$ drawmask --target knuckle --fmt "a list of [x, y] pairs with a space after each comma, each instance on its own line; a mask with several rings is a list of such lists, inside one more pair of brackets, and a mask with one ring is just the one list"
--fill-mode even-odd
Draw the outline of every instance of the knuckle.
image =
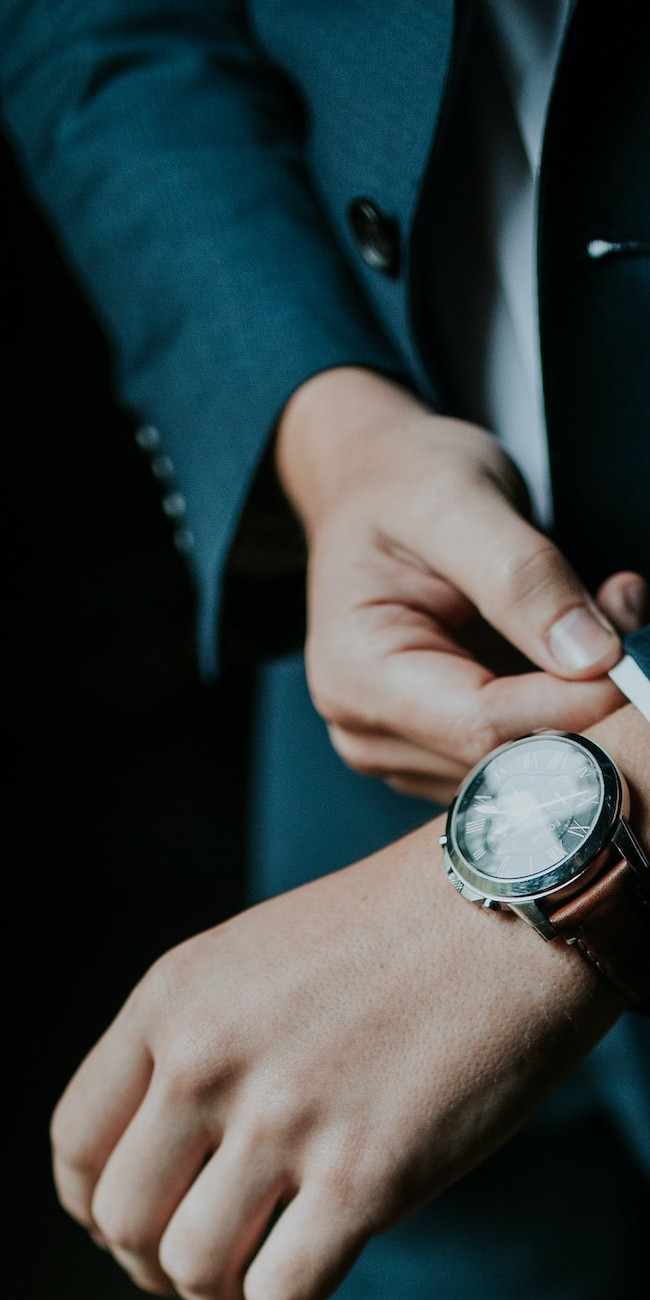
[[74, 1141], [73, 1134], [68, 1121], [68, 1111], [65, 1099], [57, 1105], [50, 1122], [50, 1141], [54, 1154], [61, 1163], [75, 1167], [85, 1165], [86, 1158], [79, 1142]]
[[356, 719], [355, 713], [347, 707], [340, 697], [334, 683], [327, 674], [318, 669], [310, 668], [307, 672], [307, 679], [309, 691], [313, 705], [317, 712], [326, 722], [340, 726], [352, 725]]
[[308, 676], [308, 685], [312, 703], [317, 713], [328, 722], [343, 725], [347, 718], [347, 710], [343, 709], [338, 701], [317, 676]]
[[358, 643], [354, 642], [345, 656], [341, 655], [339, 663], [330, 655], [316, 649], [313, 642], [308, 639], [305, 654], [305, 667], [308, 689], [314, 707], [327, 723], [343, 727], [352, 728], [365, 724], [367, 719], [360, 698], [361, 692], [357, 689], [360, 682], [365, 679], [359, 673], [367, 674], [367, 664], [358, 665]]
[[156, 1259], [155, 1250], [150, 1260], [143, 1259], [126, 1254], [126, 1252], [122, 1255], [116, 1248], [114, 1256], [135, 1285], [142, 1290], [155, 1295], [162, 1295], [166, 1296], [177, 1295], [176, 1291], [172, 1290], [170, 1281], [161, 1275]]
[[296, 1260], [284, 1258], [278, 1260], [269, 1260], [264, 1262], [263, 1269], [257, 1269], [255, 1263], [244, 1279], [243, 1288], [243, 1300], [304, 1300], [305, 1293], [304, 1276], [301, 1258]]
[[143, 1290], [156, 1295], [168, 1297], [178, 1294], [175, 1288], [171, 1291], [169, 1282], [161, 1282], [147, 1274], [140, 1279], [136, 1274], [133, 1274], [133, 1282]]
[[172, 1223], [165, 1232], [159, 1246], [158, 1259], [160, 1266], [173, 1285], [176, 1292], [187, 1300], [200, 1300], [205, 1297], [222, 1294], [223, 1279], [214, 1265], [208, 1273], [208, 1269], [195, 1242], [190, 1242], [187, 1233], [179, 1226]]
[[481, 456], [477, 464], [477, 477], [479, 486], [483, 491], [487, 483], [501, 495], [508, 498], [517, 511], [525, 515], [529, 513], [530, 505], [529, 493], [519, 469], [491, 433], [487, 433], [487, 443], [484, 443]]
[[167, 1019], [177, 1000], [176, 950], [172, 949], [156, 960], [133, 990], [129, 1000], [134, 1015], [142, 1021]]
[[479, 475], [480, 470], [464, 457], [459, 458], [454, 455], [442, 458], [435, 466], [435, 472], [427, 477], [424, 491], [416, 495], [415, 502], [424, 511], [434, 527], [439, 519], [448, 513], [450, 501], [464, 498], [467, 494], [468, 488]]
[[351, 1166], [350, 1161], [341, 1156], [337, 1159], [333, 1159], [323, 1171], [323, 1186], [329, 1200], [342, 1210], [350, 1214], [358, 1202], [359, 1191], [356, 1175]]
[[192, 987], [182, 992], [182, 971], [178, 971], [177, 989], [171, 991], [171, 1001], [159, 1007], [159, 1033], [154, 1052], [155, 1061], [154, 1084], [163, 1104], [167, 1107], [179, 1107], [187, 1111], [198, 1106], [209, 1105], [213, 1098], [215, 1089], [226, 1073], [232, 1074], [240, 1060], [245, 1033], [243, 1023], [235, 1016], [234, 1005], [220, 1006], [217, 1035], [214, 1020], [201, 1014], [201, 1006], [197, 1007]]
[[243, 1294], [244, 1300], [277, 1300], [300, 1300], [301, 1294], [300, 1286], [301, 1278], [296, 1278], [295, 1282], [285, 1261], [271, 1260], [265, 1262], [263, 1270], [259, 1269], [254, 1261], [243, 1282]]
[[112, 1249], [122, 1251], [130, 1255], [137, 1255], [145, 1248], [147, 1243], [143, 1234], [136, 1224], [132, 1214], [128, 1213], [126, 1207], [116, 1201], [108, 1198], [104, 1195], [100, 1184], [93, 1198], [92, 1205], [92, 1220]]
[[305, 1150], [306, 1145], [318, 1131], [322, 1118], [322, 1100], [314, 1086], [313, 1067], [294, 1063], [290, 1072], [277, 1068], [268, 1068], [250, 1082], [244, 1098], [244, 1107], [241, 1113], [241, 1128], [237, 1137], [238, 1157], [243, 1167], [260, 1169], [286, 1168], [287, 1154]]
[[[50, 1134], [55, 1166], [60, 1170], [65, 1169], [82, 1178], [93, 1178], [98, 1166], [95, 1142], [71, 1126], [66, 1108], [57, 1108], [51, 1120]], [[68, 1209], [74, 1211], [74, 1206], [63, 1189], [59, 1193], [62, 1204]]]
[[379, 1175], [382, 1167], [382, 1159], [377, 1147], [377, 1131], [371, 1119], [364, 1119], [353, 1126], [349, 1120], [330, 1126], [323, 1136], [323, 1141], [318, 1153], [317, 1172], [317, 1181], [325, 1200], [349, 1209], [358, 1204], [360, 1197], [366, 1195], [375, 1177]]
[[539, 536], [533, 549], [524, 552], [511, 550], [502, 551], [492, 558], [491, 575], [497, 597], [505, 607], [517, 608], [524, 604], [535, 603], [552, 591], [558, 580], [558, 553], [552, 542]]
[[[348, 1151], [326, 1162], [319, 1171], [318, 1180], [323, 1214], [333, 1212], [335, 1219], [343, 1219], [350, 1227], [354, 1227], [355, 1236], [366, 1240], [380, 1229], [385, 1212], [386, 1190], [382, 1187], [384, 1168], [380, 1161], [361, 1143], [358, 1152], [358, 1160], [353, 1160]], [[357, 1144], [352, 1143], [353, 1151]]]
[[387, 778], [386, 783], [389, 788], [399, 795], [412, 799], [422, 800], [434, 804], [447, 804], [453, 796], [460, 782], [449, 779], [432, 777], [428, 779], [411, 779], [401, 776]]
[[334, 716], [335, 710], [331, 699], [327, 691], [323, 688], [320, 680], [317, 675], [307, 674], [307, 680], [309, 692], [313, 706], [318, 714], [327, 721], [331, 720], [334, 721], [338, 720]]
[[432, 801], [442, 806], [448, 805], [454, 797], [459, 787], [461, 777], [456, 781], [438, 782], [431, 786], [430, 797]]
[[458, 743], [456, 747], [457, 756], [469, 769], [481, 760], [501, 743], [503, 738], [497, 722], [493, 717], [480, 714], [466, 720], [465, 725], [458, 731]]
[[328, 730], [333, 747], [344, 762], [349, 767], [360, 775], [371, 777], [384, 776], [386, 771], [385, 765], [373, 754], [372, 747], [365, 737], [360, 737], [351, 733], [341, 726], [331, 725]]
[[409, 797], [417, 797], [423, 793], [423, 784], [403, 776], [393, 774], [385, 777], [386, 785], [397, 794], [403, 795]]
[[271, 1148], [282, 1149], [311, 1125], [312, 1109], [309, 1099], [308, 1082], [297, 1073], [290, 1079], [278, 1072], [270, 1074], [262, 1084], [258, 1085], [258, 1091], [255, 1101], [255, 1110], [251, 1113], [245, 1140], [251, 1159], [258, 1152]]
[[212, 1096], [220, 1071], [225, 1049], [226, 1028], [220, 1026], [220, 1052], [218, 1060], [211, 1051], [206, 1029], [200, 1027], [195, 1031], [188, 1025], [184, 1030], [178, 1032], [168, 1046], [164, 1060], [164, 1092], [166, 1105], [176, 1108], [193, 1109]]

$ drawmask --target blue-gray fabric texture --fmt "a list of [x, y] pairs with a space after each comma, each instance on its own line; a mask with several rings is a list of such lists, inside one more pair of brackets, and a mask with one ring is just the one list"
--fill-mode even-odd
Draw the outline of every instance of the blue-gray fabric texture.
[[[354, 254], [345, 216], [348, 199], [366, 191], [409, 229], [449, 62], [453, 12], [450, 0], [389, 6], [374, 0], [332, 6], [207, 0], [5, 0], [0, 10], [0, 72], [4, 115], [34, 184], [86, 284], [115, 344], [118, 388], [131, 408], [160, 429], [164, 449], [178, 469], [178, 486], [190, 505], [190, 524], [196, 540], [192, 559], [201, 597], [200, 638], [205, 666], [213, 664], [218, 595], [225, 557], [254, 469], [291, 391], [313, 373], [338, 364], [362, 364], [429, 385], [410, 336], [407, 279], [379, 282]], [[309, 104], [309, 146], [303, 148], [303, 112], [296, 85]], [[403, 88], [418, 76], [420, 92], [404, 99]], [[275, 60], [291, 67], [291, 84], [275, 70]], [[373, 301], [372, 310], [359, 286], [360, 277]]]
[[636, 632], [628, 635], [625, 640], [625, 650], [634, 660], [646, 677], [650, 678], [650, 628], [644, 627]]
[[[200, 645], [206, 671], [215, 664], [217, 616], [227, 555], [257, 467], [288, 396], [310, 375], [339, 364], [364, 365], [402, 379], [435, 406], [438, 374], [414, 307], [423, 282], [416, 244], [423, 194], [436, 201], [434, 142], [451, 63], [456, 14], [450, 0], [58, 0], [4, 0], [0, 10], [2, 110], [29, 179], [88, 289], [114, 345], [117, 390], [136, 417], [159, 428], [163, 451], [171, 458], [195, 543], [190, 559], [200, 596]], [[650, 1026], [627, 1015], [523, 1136], [438, 1203], [370, 1247], [341, 1291], [346, 1300], [391, 1300], [396, 1291], [433, 1300], [608, 1300], [631, 1292], [644, 1239], [638, 1224], [650, 1207]], [[309, 702], [299, 657], [261, 668], [254, 764], [253, 886], [259, 897], [353, 860], [432, 814], [349, 772], [340, 765]], [[361, 259], [346, 216], [350, 202], [368, 195], [401, 230], [401, 275], [381, 275]], [[629, 179], [624, 220], [648, 227], [648, 164], [626, 130], [610, 151]], [[577, 10], [609, 18], [606, 40], [627, 24], [629, 39], [643, 49], [629, 0], [616, 7], [578, 1]], [[541, 321], [562, 318], [579, 347], [561, 276], [548, 275]], [[615, 326], [621, 335], [621, 295], [642, 272], [630, 263], [605, 267], [599, 281], [616, 300]], [[550, 353], [549, 424], [560, 426], [565, 394], [552, 381], [563, 360]], [[576, 385], [577, 402], [604, 368], [589, 362]], [[637, 456], [648, 473], [647, 400], [640, 414], [647, 434]], [[561, 467], [568, 443], [564, 428], [551, 445]], [[583, 238], [606, 234], [607, 208]], [[622, 186], [605, 183], [602, 193], [613, 203]], [[638, 556], [649, 553], [646, 518]], [[588, 466], [606, 485], [606, 467]], [[554, 261], [547, 239], [541, 266]], [[596, 393], [589, 416], [597, 419], [600, 399]]]
[[[133, 412], [158, 428], [185, 498], [194, 545], [190, 559], [199, 592], [199, 638], [203, 667], [214, 669], [219, 601], [227, 553], [256, 467], [288, 396], [308, 375], [338, 364], [363, 364], [402, 378], [435, 405], [435, 369], [413, 309], [422, 281], [422, 266], [412, 257], [427, 169], [450, 71], [455, 21], [453, 0], [356, 0], [350, 4], [281, 0], [79, 0], [5, 0], [0, 10], [0, 83], [4, 116], [31, 181], [88, 288], [113, 341], [119, 391]], [[346, 215], [350, 201], [367, 194], [402, 230], [402, 273], [393, 279], [378, 274], [359, 257]], [[604, 195], [630, 197], [616, 217], [628, 221], [635, 210], [647, 228], [647, 175], [632, 156], [625, 183], [603, 184]], [[583, 5], [606, 42], [614, 38], [605, 3]], [[628, 130], [608, 153], [618, 159], [637, 147]], [[607, 320], [629, 283], [624, 279], [601, 314]], [[637, 31], [636, 49], [645, 46], [637, 26], [626, 23], [624, 0], [619, 27]], [[462, 0], [457, 13], [466, 20], [472, 0]], [[557, 360], [548, 367], [551, 400]], [[568, 316], [560, 282], [560, 319]], [[569, 409], [562, 391], [557, 408]]]

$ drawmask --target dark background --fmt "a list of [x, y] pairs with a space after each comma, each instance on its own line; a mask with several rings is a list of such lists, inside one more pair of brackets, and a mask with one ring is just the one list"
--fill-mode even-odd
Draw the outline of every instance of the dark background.
[[47, 1131], [52, 1107], [68, 1078], [152, 960], [168, 947], [236, 910], [242, 901], [249, 682], [244, 670], [232, 671], [217, 688], [199, 684], [193, 638], [193, 595], [183, 559], [174, 548], [171, 526], [160, 509], [161, 492], [134, 440], [134, 421], [114, 401], [107, 344], [37, 207], [27, 194], [7, 144], [0, 139], [2, 345], [0, 349], [2, 442], [5, 464], [3, 491], [3, 649], [2, 697], [5, 986], [8, 990], [4, 1181], [13, 1213], [4, 1230], [10, 1269], [3, 1268], [3, 1293], [11, 1300], [127, 1300], [141, 1294], [58, 1208], [51, 1184]]

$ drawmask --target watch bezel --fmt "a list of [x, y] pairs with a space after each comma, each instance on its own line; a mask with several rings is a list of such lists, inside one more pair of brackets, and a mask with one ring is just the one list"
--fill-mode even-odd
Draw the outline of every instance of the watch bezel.
[[[551, 895], [582, 879], [610, 843], [614, 831], [625, 808], [626, 792], [620, 772], [613, 760], [598, 744], [588, 738], [574, 733], [545, 729], [506, 743], [493, 750], [472, 769], [463, 782], [448, 811], [446, 830], [446, 852], [450, 866], [459, 883], [480, 898], [497, 902], [532, 901]], [[601, 805], [593, 827], [585, 839], [572, 854], [536, 875], [503, 879], [492, 876], [470, 863], [459, 848], [456, 831], [456, 821], [461, 801], [468, 788], [485, 766], [501, 753], [538, 739], [555, 738], [585, 751], [596, 761], [603, 782]]]

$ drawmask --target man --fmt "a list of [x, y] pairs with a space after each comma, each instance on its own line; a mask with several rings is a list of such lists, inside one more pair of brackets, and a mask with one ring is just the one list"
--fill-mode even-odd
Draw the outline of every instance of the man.
[[[648, 720], [605, 677], [622, 653], [616, 632], [639, 627], [647, 567], [646, 466], [631, 474], [645, 426], [645, 382], [634, 354], [645, 356], [644, 178], [636, 162], [648, 131], [642, 39], [630, 41], [624, 6], [613, 34], [601, 5], [558, 6], [544, 61], [551, 98], [540, 189], [542, 337], [549, 439], [563, 459], [610, 436], [614, 403], [618, 446], [588, 483], [594, 526], [575, 528], [575, 477], [564, 461], [554, 489], [557, 534], [599, 596], [596, 604], [559, 550], [522, 516], [522, 484], [509, 455], [474, 424], [499, 363], [454, 343], [445, 252], [463, 264], [472, 247], [456, 224], [470, 209], [453, 190], [457, 141], [476, 147], [475, 125], [463, 118], [473, 60], [491, 78], [507, 48], [497, 30], [488, 56], [471, 8], [434, 5], [291, 6], [190, 3], [12, 4], [3, 15], [6, 113], [34, 176], [114, 333], [125, 397], [151, 421], [176, 477], [166, 507], [179, 516], [203, 587], [202, 644], [210, 650], [217, 585], [252, 478], [274, 430], [277, 472], [307, 531], [310, 564], [309, 671], [313, 696], [345, 761], [403, 792], [444, 800], [493, 745], [545, 726], [587, 733], [617, 759], [633, 789], [636, 834], [649, 843]], [[547, 944], [513, 917], [468, 907], [438, 869], [440, 820], [354, 866], [269, 902], [167, 955], [141, 984], [71, 1086], [55, 1118], [58, 1186], [66, 1207], [103, 1238], [141, 1286], [191, 1297], [324, 1296], [343, 1279], [365, 1242], [471, 1171], [518, 1129], [645, 987], [615, 968], [610, 984], [567, 944]], [[411, 1294], [611, 1296], [615, 1278], [591, 1219], [617, 1237], [616, 1282], [631, 1261], [633, 1212], [617, 1216], [611, 1201], [648, 1198], [639, 1163], [596, 1118], [607, 1091], [604, 1066], [577, 1077], [575, 1115], [566, 1092], [549, 1124], [555, 1155], [538, 1187], [533, 1230], [520, 1202], [523, 1170], [531, 1197], [540, 1150], [512, 1145], [513, 1196], [503, 1166], [491, 1162], [383, 1248], [376, 1242], [346, 1285], [376, 1296], [405, 1283]], [[299, 667], [289, 662], [265, 671], [261, 725], [274, 736], [272, 773], [258, 750], [258, 830], [274, 879], [256, 875], [260, 894], [335, 867], [423, 821], [430, 808], [367, 792], [317, 751], [313, 719], [300, 704]], [[591, 1270], [569, 1240], [556, 1233], [557, 1269], [549, 1268], [548, 1234], [557, 1222], [556, 1160], [564, 1153], [569, 1201], [597, 1187], [594, 1132], [600, 1133], [616, 1190], [590, 1201]], [[295, 744], [310, 780], [299, 826], [304, 852], [291, 851], [287, 796], [269, 801]], [[492, 673], [477, 613], [541, 672]], [[631, 1055], [647, 1032], [630, 1012], [611, 1041]], [[638, 1069], [631, 1070], [624, 1122], [636, 1127], [644, 1104]], [[500, 247], [504, 222], [480, 216], [491, 247]], [[525, 135], [526, 107], [507, 98], [501, 102]], [[475, 369], [484, 374], [468, 410], [462, 397]], [[589, 216], [565, 190], [574, 169]], [[624, 168], [624, 185], [603, 184], [603, 166]], [[486, 1203], [503, 1205], [483, 1240]], [[614, 115], [609, 99], [601, 94], [605, 69], [616, 89]], [[625, 493], [611, 490], [617, 464], [625, 468]], [[458, 176], [474, 185], [478, 166], [470, 159]], [[524, 470], [526, 453], [499, 430]], [[481, 318], [475, 302], [459, 327]], [[256, 523], [243, 512], [244, 541]]]

